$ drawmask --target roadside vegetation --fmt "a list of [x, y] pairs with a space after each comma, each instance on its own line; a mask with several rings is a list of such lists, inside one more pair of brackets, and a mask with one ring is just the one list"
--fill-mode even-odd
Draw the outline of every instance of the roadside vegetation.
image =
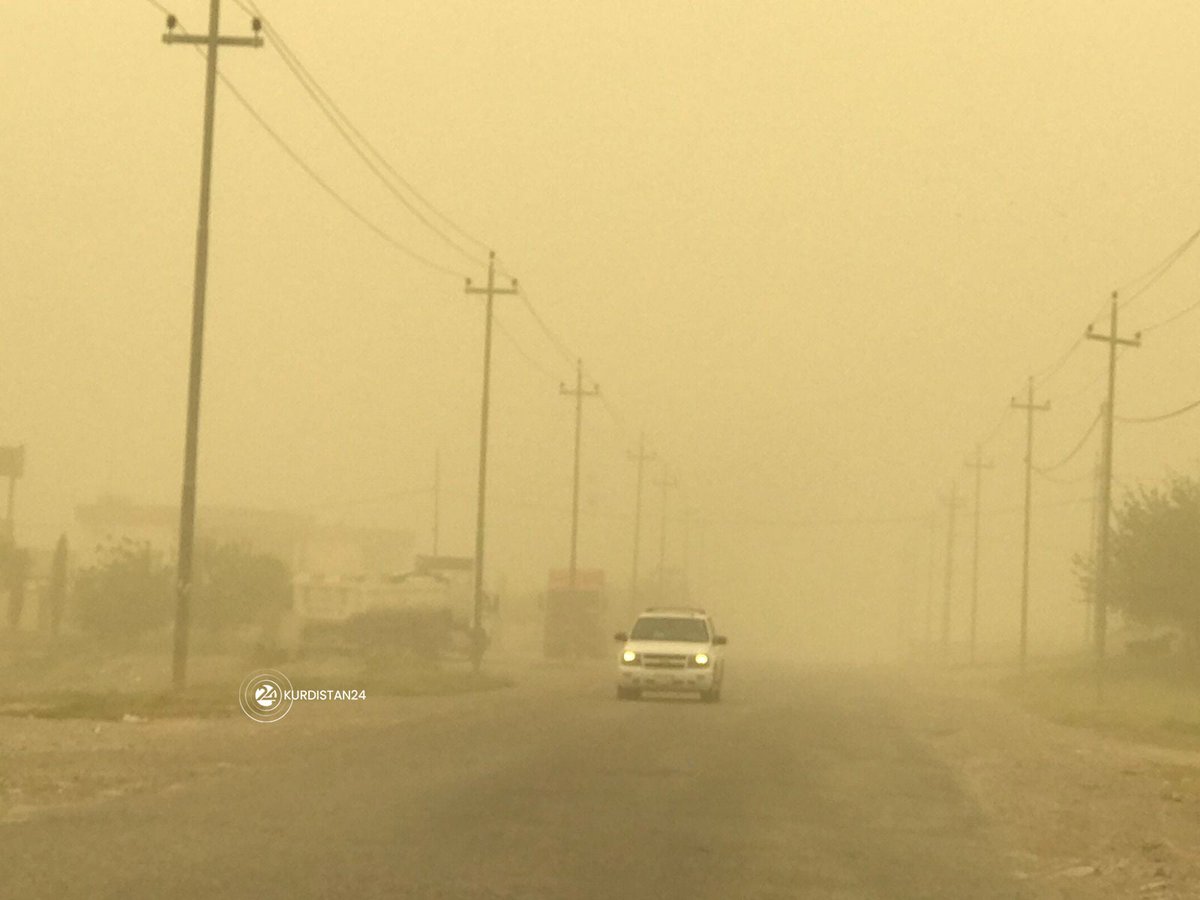
[[1031, 669], [1025, 676], [1007, 675], [1001, 683], [1002, 688], [1021, 702], [1029, 711], [1062, 724], [1093, 728], [1125, 738], [1191, 749], [1200, 749], [1200, 686], [1191, 661], [1174, 656], [1139, 658], [1125, 654], [1111, 659], [1107, 667], [1103, 702], [1097, 702], [1096, 668], [1093, 659], [1081, 657]]
[[[68, 588], [65, 541], [56, 553], [45, 594], [49, 600], [47, 626], [34, 631], [0, 631], [0, 715], [128, 721], [185, 717], [214, 717], [239, 714], [238, 688], [244, 678], [259, 668], [281, 668], [296, 688], [364, 689], [369, 697], [462, 693], [508, 686], [506, 679], [470, 671], [461, 651], [465, 639], [452, 628], [448, 615], [440, 611], [375, 610], [334, 625], [299, 629], [289, 620], [292, 601], [291, 574], [283, 561], [240, 544], [203, 543], [198, 546], [189, 688], [180, 692], [170, 691], [170, 636], [174, 599], [174, 570], [150, 545], [123, 539], [101, 547], [93, 564], [79, 570]], [[0, 578], [20, 565], [0, 553]]]
[[[1032, 711], [1064, 724], [1093, 727], [1126, 737], [1200, 749], [1200, 480], [1177, 474], [1159, 484], [1142, 485], [1126, 493], [1116, 508], [1110, 539], [1111, 558], [1109, 605], [1126, 627], [1109, 633], [1102, 700], [1098, 695], [1095, 656], [1090, 653], [1030, 670], [1025, 677], [1006, 677], [1002, 685]], [[1096, 581], [1095, 560], [1081, 555], [1074, 561], [1087, 598], [1094, 596]]]

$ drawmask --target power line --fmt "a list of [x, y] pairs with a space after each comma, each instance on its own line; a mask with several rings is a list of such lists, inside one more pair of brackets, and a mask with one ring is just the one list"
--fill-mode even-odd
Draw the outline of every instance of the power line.
[[1140, 333], [1147, 334], [1173, 323], [1183, 318], [1197, 309], [1200, 309], [1200, 299], [1187, 307], [1163, 320], [1141, 329]]
[[[384, 241], [403, 254], [433, 270], [455, 277], [463, 277], [461, 272], [439, 264], [404, 244], [370, 219], [334, 188], [310, 166], [265, 119], [227, 76], [218, 71], [217, 76], [225, 87], [256, 122], [300, 169], [341, 207]], [[154, 0], [145, 0], [154, 8], [164, 11], [165, 7]], [[187, 29], [177, 21], [176, 28], [183, 34], [188, 34]], [[205, 56], [203, 49], [195, 47], [200, 56]]]
[[1052, 483], [1067, 486], [1072, 486], [1087, 482], [1091, 482], [1095, 480], [1095, 473], [1090, 473], [1074, 478], [1064, 478], [1052, 475], [1047, 472], [1041, 471], [1035, 469], [1035, 473], [1041, 478]]
[[494, 320], [494, 326], [505, 338], [517, 353], [535, 370], [556, 383], [562, 379], [540, 363], [520, 344], [512, 333], [503, 325], [498, 315]]
[[1032, 466], [1033, 470], [1042, 475], [1057, 470], [1072, 460], [1081, 450], [1103, 417], [1103, 412], [1100, 412], [1093, 420], [1079, 441], [1075, 446], [1067, 455], [1057, 462], [1052, 465], [1046, 466]]
[[1200, 399], [1182, 407], [1167, 413], [1155, 416], [1145, 417], [1127, 417], [1119, 416], [1115, 417], [1117, 421], [1130, 424], [1143, 424], [1159, 422], [1182, 415], [1200, 406]]
[[156, 0], [146, 0], [146, 2], [163, 14], [168, 16], [172, 15], [171, 11]]
[[1043, 384], [1048, 381], [1064, 367], [1074, 353], [1084, 342], [1084, 337], [1079, 337], [1075, 341], [1060, 358], [1049, 366], [1034, 374], [1034, 378], [1039, 384]]
[[995, 424], [986, 434], [986, 435], [977, 442], [982, 445], [988, 445], [994, 440], [1007, 420], [1009, 415], [1012, 411], [1011, 406], [1006, 406]]
[[539, 327], [555, 348], [567, 362], [573, 363], [578, 357], [560, 335], [552, 329], [532, 304], [531, 300], [524, 288], [522, 286], [518, 292], [518, 296]]
[[1174, 266], [1177, 261], [1190, 249], [1200, 236], [1200, 229], [1197, 229], [1181, 244], [1156, 265], [1138, 277], [1117, 288], [1118, 293], [1122, 294], [1136, 284], [1148, 278], [1148, 280], [1130, 296], [1123, 300], [1120, 305], [1125, 308], [1145, 293]]
[[356, 219], [388, 244], [413, 260], [441, 273], [458, 278], [464, 277], [461, 271], [440, 264], [402, 243], [369, 218], [340, 194], [311, 167], [265, 120], [224, 74], [218, 73], [220, 80], [250, 115], [288, 156], [326, 193]]
[[[393, 196], [414, 216], [440, 238], [472, 263], [483, 266], [484, 260], [464, 247], [436, 225], [404, 195], [388, 177], [381, 165], [409, 191], [440, 218], [453, 225], [448, 218], [441, 214], [413, 188], [412, 184], [395, 170], [349, 119], [334, 100], [320, 85], [271, 23], [263, 17], [264, 26], [271, 39], [271, 45], [300, 85], [347, 144]], [[262, 15], [256, 4], [233, 1], [250, 14]], [[468, 236], [471, 241], [483, 246], [482, 242]]]

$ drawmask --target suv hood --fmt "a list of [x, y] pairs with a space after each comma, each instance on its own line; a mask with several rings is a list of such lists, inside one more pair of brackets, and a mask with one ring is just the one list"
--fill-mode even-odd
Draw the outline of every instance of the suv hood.
[[709, 642], [674, 641], [630, 640], [625, 643], [624, 649], [639, 653], [690, 654], [701, 652], [711, 652], [711, 646]]

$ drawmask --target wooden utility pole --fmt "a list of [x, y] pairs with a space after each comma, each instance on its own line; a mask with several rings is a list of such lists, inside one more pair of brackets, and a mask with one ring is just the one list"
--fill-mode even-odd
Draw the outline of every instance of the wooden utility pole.
[[[1091, 530], [1089, 551], [1093, 570], [1093, 575], [1087, 596], [1085, 600], [1084, 645], [1085, 650], [1093, 645], [1094, 635], [1094, 613], [1096, 606], [1097, 591], [1095, 574], [1098, 556], [1098, 546], [1100, 526], [1099, 510], [1100, 504], [1102, 465], [1101, 460], [1103, 449], [1097, 452], [1094, 464], [1092, 477], [1093, 489], [1091, 515]], [[1104, 415], [1104, 403], [1100, 408], [1100, 417]]]
[[582, 417], [582, 403], [584, 398], [598, 396], [600, 392], [598, 385], [593, 384], [592, 388], [585, 390], [583, 384], [582, 361], [577, 359], [576, 383], [574, 389], [568, 389], [565, 384], [560, 384], [560, 394], [575, 397], [574, 467], [573, 472], [572, 512], [569, 570], [569, 588], [573, 591], [576, 587], [580, 476], [580, 460]]
[[[486, 287], [474, 287], [470, 278], [466, 280], [465, 293], [469, 295], [483, 295], [486, 299], [479, 454], [476, 533], [474, 567], [473, 616], [474, 641], [481, 641], [482, 627], [487, 461], [490, 394], [490, 373], [494, 304], [494, 297], [500, 295], [514, 295], [518, 293], [518, 281], [511, 278], [511, 288], [497, 288], [495, 284], [495, 254], [492, 250], [489, 254], [489, 261]], [[478, 670], [479, 658], [473, 653], [474, 666]]]
[[1104, 411], [1104, 434], [1102, 446], [1098, 543], [1098, 557], [1096, 569], [1096, 592], [1094, 616], [1096, 659], [1096, 685], [1098, 701], [1103, 701], [1106, 657], [1107, 608], [1110, 602], [1111, 580], [1110, 542], [1111, 496], [1113, 469], [1113, 432], [1116, 384], [1116, 367], [1118, 346], [1140, 347], [1140, 332], [1132, 340], [1119, 337], [1118, 320], [1118, 293], [1113, 291], [1111, 298], [1109, 335], [1095, 333], [1093, 326], [1089, 324], [1086, 334], [1087, 339], [1106, 342], [1108, 346], [1108, 373], [1107, 396]]
[[951, 483], [950, 495], [943, 500], [948, 509], [946, 553], [944, 576], [944, 590], [942, 616], [942, 630], [941, 639], [943, 663], [949, 663], [950, 656], [951, 606], [953, 582], [954, 549], [957, 511], [961, 504], [959, 499], [957, 481]]
[[262, 47], [261, 23], [256, 17], [252, 22], [254, 37], [223, 37], [219, 34], [220, 0], [210, 0], [208, 33], [204, 35], [188, 35], [175, 32], [176, 20], [173, 15], [167, 18], [168, 31], [162, 38], [164, 43], [201, 45], [205, 48], [206, 71], [200, 190], [194, 273], [186, 433], [180, 517], [173, 669], [173, 684], [177, 690], [185, 687], [194, 545], [199, 419], [208, 257], [211, 182], [214, 136], [216, 82], [218, 71], [218, 51], [221, 46]]
[[678, 481], [670, 476], [670, 468], [664, 465], [663, 476], [655, 483], [662, 491], [662, 500], [658, 568], [657, 572], [658, 592], [660, 602], [665, 602], [665, 563], [667, 528], [668, 510], [668, 494], [670, 490], [678, 486]]
[[638, 451], [626, 453], [629, 458], [637, 463], [633, 539], [632, 571], [631, 575], [630, 598], [631, 612], [636, 615], [638, 611], [639, 589], [638, 581], [641, 538], [640, 536], [644, 471], [644, 463], [657, 459], [655, 455], [647, 453], [645, 447], [645, 431], [640, 434]]
[[1023, 550], [1021, 599], [1020, 608], [1020, 645], [1019, 649], [1020, 671], [1024, 674], [1027, 661], [1028, 617], [1030, 573], [1031, 519], [1034, 412], [1049, 411], [1050, 403], [1038, 405], [1034, 401], [1034, 380], [1031, 375], [1028, 380], [1026, 401], [1020, 402], [1014, 397], [1011, 401], [1011, 407], [1026, 411], [1026, 437]]
[[926, 592], [924, 611], [924, 633], [923, 637], [924, 651], [927, 655], [932, 655], [932, 639], [933, 615], [935, 592], [936, 556], [938, 515], [935, 507], [930, 513], [928, 518], [929, 538], [929, 545]]
[[440, 519], [441, 476], [440, 455], [440, 448], [435, 451], [433, 489], [433, 516], [432, 539], [432, 555], [435, 557], [439, 555]]
[[967, 461], [967, 466], [974, 471], [974, 495], [972, 581], [969, 652], [970, 663], [974, 665], [976, 661], [977, 626], [979, 583], [980, 542], [981, 520], [981, 500], [982, 474], [984, 470], [993, 468], [993, 463], [983, 463], [981, 444], [976, 444], [974, 459]]

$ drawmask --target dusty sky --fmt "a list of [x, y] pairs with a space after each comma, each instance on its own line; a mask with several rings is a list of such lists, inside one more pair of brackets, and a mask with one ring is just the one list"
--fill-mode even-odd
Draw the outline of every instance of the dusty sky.
[[[607, 395], [586, 407], [583, 560], [627, 581], [633, 466], [623, 458], [641, 428], [684, 485], [672, 504], [695, 508], [691, 560], [705, 603], [742, 621], [755, 609], [820, 611], [832, 626], [874, 629], [885, 643], [898, 600], [924, 600], [929, 534], [925, 523], [831, 524], [832, 520], [925, 516], [953, 477], [970, 486], [962, 462], [1031, 373], [1055, 363], [1109, 296], [1166, 256], [1200, 225], [1196, 67], [1200, 9], [1181, 3], [850, 4], [829, 2], [392, 3], [263, 1], [261, 9], [332, 97], [402, 173], [462, 227], [490, 242]], [[180, 469], [203, 80], [200, 56], [160, 42], [164, 16], [146, 2], [8, 0], [1, 6], [0, 289], [0, 441], [27, 443], [30, 469], [17, 497], [21, 538], [44, 545], [70, 525], [74, 506], [105, 492], [176, 503]], [[433, 454], [441, 447], [446, 492], [444, 550], [470, 551], [482, 315], [457, 278], [425, 269], [391, 248], [329, 200], [225, 90], [219, 93], [200, 502], [309, 510], [327, 519], [412, 527], [427, 540]], [[496, 336], [490, 570], [513, 587], [536, 587], [566, 555], [572, 411], [557, 386], [572, 370], [518, 300], [499, 300], [500, 320], [522, 349]], [[484, 274], [411, 217], [357, 161], [269, 47], [223, 51], [222, 70], [291, 146], [344, 196], [404, 243], [462, 274]], [[1075, 484], [1037, 483], [1036, 615], [1063, 635], [1082, 628], [1068, 559], [1088, 538], [1087, 476], [1095, 444], [1056, 474]], [[985, 624], [1003, 634], [1014, 621], [1022, 424], [1010, 415], [989, 445], [984, 548]], [[1120, 404], [1129, 416], [1159, 413], [1200, 397], [1200, 313], [1156, 332], [1121, 362]], [[1105, 353], [1088, 342], [1039, 391], [1055, 408], [1038, 419], [1037, 461], [1064, 456], [1096, 413]], [[1195, 468], [1197, 417], [1120, 430], [1117, 469], [1125, 481]], [[1131, 330], [1157, 322], [1196, 300], [1200, 250], [1194, 250], [1126, 310]], [[167, 3], [190, 30], [203, 30], [207, 2]], [[649, 494], [644, 565], [657, 557], [658, 502]], [[964, 599], [968, 515], [962, 511], [956, 601]], [[248, 33], [248, 15], [225, 0], [224, 32]], [[682, 558], [682, 529], [673, 522], [668, 555]]]

